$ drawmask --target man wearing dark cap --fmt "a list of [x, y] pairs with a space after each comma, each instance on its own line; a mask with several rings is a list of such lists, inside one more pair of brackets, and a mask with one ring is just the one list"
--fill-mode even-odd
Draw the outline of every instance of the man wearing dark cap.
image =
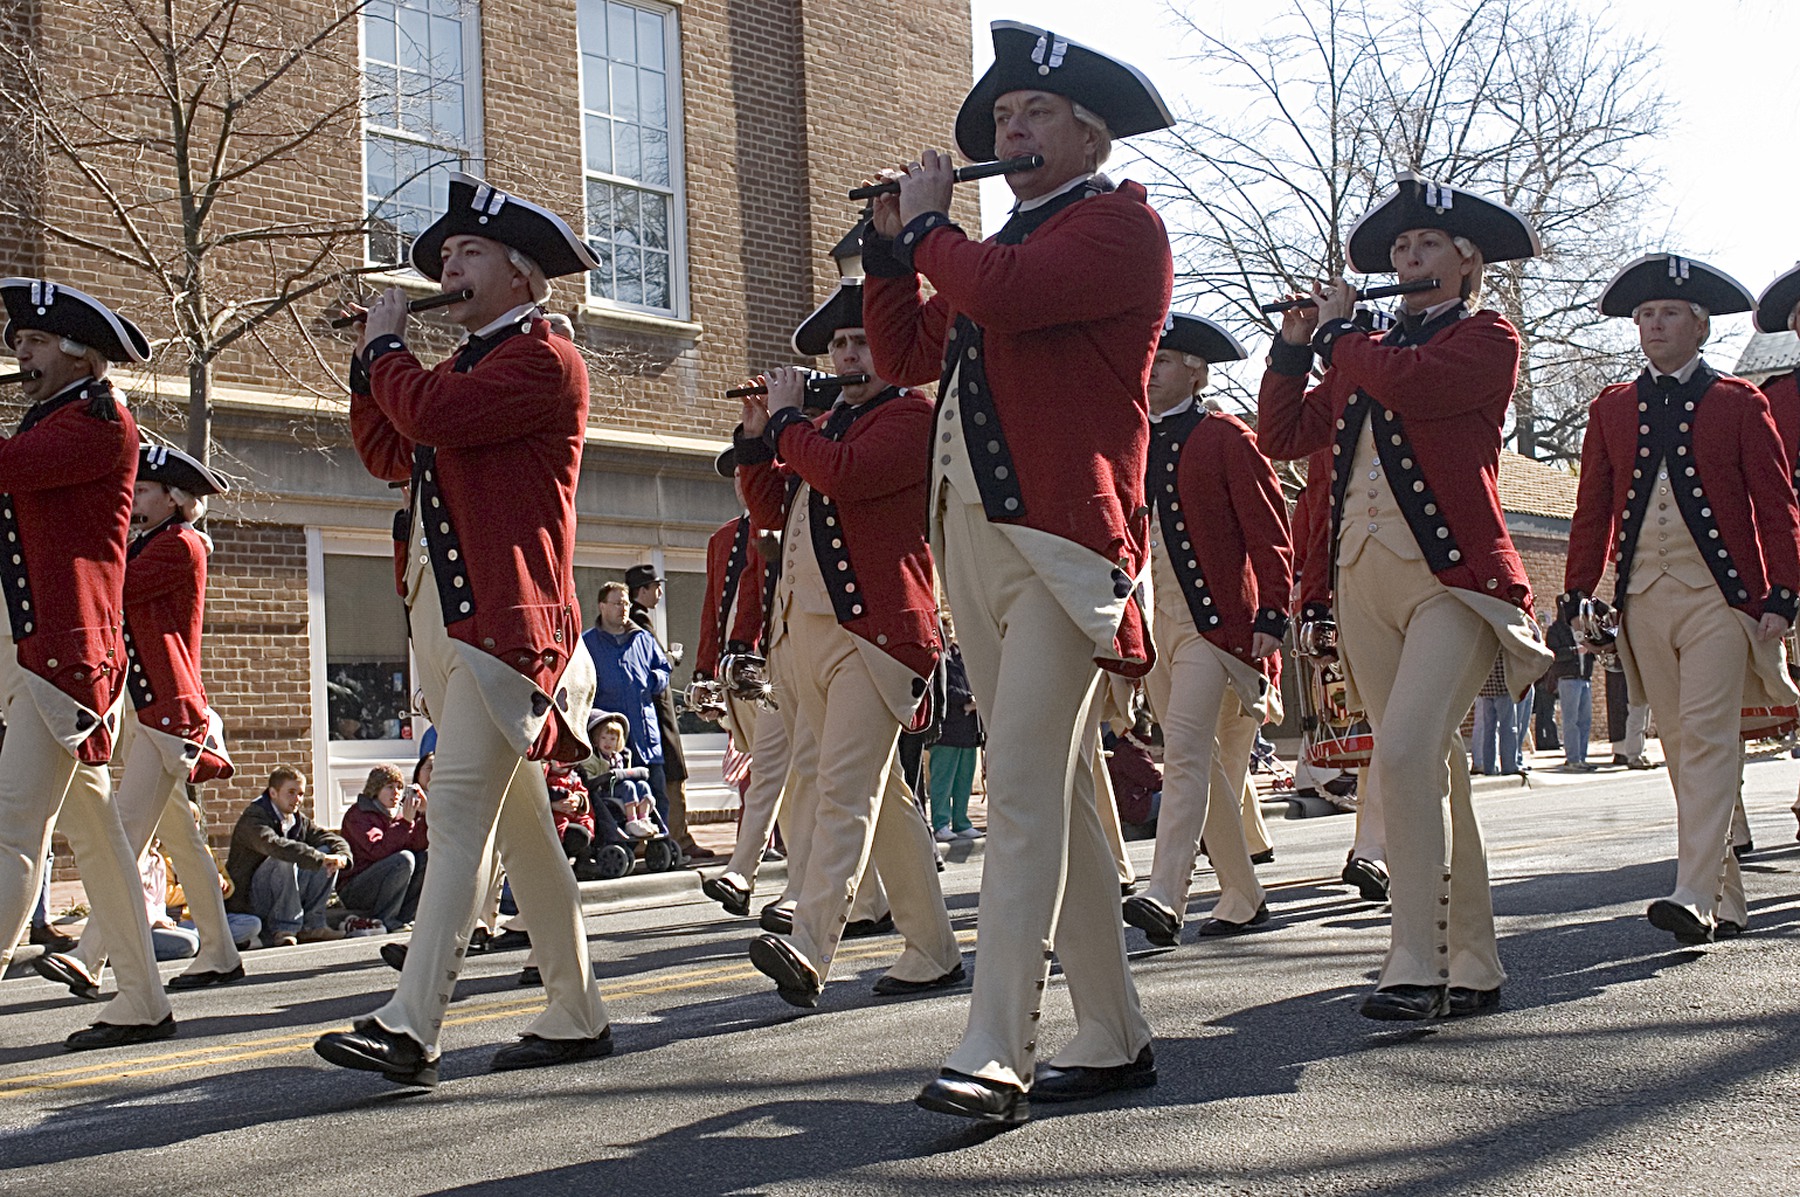
[[0, 279], [8, 319], [3, 338], [30, 377], [22, 385], [31, 406], [12, 435], [0, 440], [0, 535], [8, 547], [0, 555], [0, 695], [8, 731], [0, 755], [0, 972], [4, 969], [33, 908], [53, 827], [59, 826], [72, 845], [95, 917], [106, 927], [120, 989], [101, 1022], [66, 1039], [69, 1049], [107, 1047], [169, 1037], [177, 1030], [156, 971], [137, 864], [114, 804], [107, 765], [114, 752], [127, 674], [123, 595], [128, 537], [139, 444], [134, 420], [106, 377], [111, 362], [147, 362], [151, 348], [140, 330], [89, 295], [45, 279]]
[[[129, 691], [137, 718], [126, 722], [120, 751], [125, 763], [115, 803], [133, 855], [141, 854], [153, 836], [161, 841], [184, 889], [200, 939], [200, 950], [187, 970], [169, 982], [171, 989], [190, 989], [239, 980], [245, 975], [228, 923], [217, 867], [186, 789], [188, 784], [229, 778], [233, 773], [218, 716], [207, 703], [201, 677], [201, 637], [210, 539], [194, 525], [205, 514], [208, 497], [228, 489], [220, 475], [177, 448], [144, 444], [140, 453], [131, 518], [135, 534], [129, 548], [124, 584], [125, 640], [130, 668]], [[42, 957], [37, 970], [86, 996], [96, 995], [110, 931], [97, 919], [90, 924], [77, 949], [67, 955]]]
[[1690, 258], [1659, 252], [1635, 260], [1617, 274], [1601, 295], [1600, 312], [1634, 320], [1648, 365], [1634, 382], [1608, 386], [1590, 406], [1563, 596], [1564, 612], [1572, 615], [1597, 586], [1609, 557], [1616, 567], [1615, 605], [1622, 613], [1617, 645], [1631, 695], [1647, 698], [1658, 723], [1677, 805], [1678, 855], [1674, 890], [1648, 907], [1648, 921], [1686, 945], [1739, 935], [1749, 926], [1745, 892], [1729, 834], [1741, 763], [1740, 728], [1746, 709], [1794, 705], [1797, 695], [1786, 671], [1780, 642], [1800, 604], [1800, 514], [1792, 483], [1792, 469], [1764, 394], [1747, 382], [1718, 374], [1700, 355], [1714, 316], [1752, 310], [1750, 293], [1726, 274]]
[[1150, 883], [1145, 893], [1124, 899], [1124, 918], [1159, 946], [1174, 946], [1183, 925], [1195, 860], [1202, 834], [1221, 887], [1218, 901], [1199, 934], [1210, 937], [1242, 933], [1267, 922], [1268, 912], [1247, 843], [1240, 798], [1257, 729], [1266, 720], [1281, 721], [1278, 650], [1286, 632], [1291, 573], [1291, 551], [1284, 498], [1271, 463], [1258, 451], [1255, 434], [1236, 417], [1206, 408], [1200, 397], [1212, 363], [1244, 359], [1245, 351], [1225, 329], [1204, 318], [1172, 312], [1156, 353], [1148, 389], [1152, 431], [1145, 493], [1155, 509], [1151, 546], [1156, 664], [1145, 683], [1166, 744], [1164, 786]]
[[869, 864], [877, 864], [906, 950], [874, 987], [879, 994], [900, 995], [953, 986], [965, 977], [960, 951], [946, 911], [930, 831], [911, 795], [893, 777], [900, 730], [915, 719], [940, 651], [931, 556], [925, 540], [922, 503], [930, 404], [920, 393], [889, 385], [871, 365], [863, 328], [861, 280], [842, 279], [838, 288], [794, 333], [794, 349], [804, 356], [829, 353], [836, 374], [868, 374], [868, 381], [844, 387], [828, 418], [816, 425], [802, 410], [808, 371], [789, 367], [769, 372], [767, 406], [747, 399], [734, 444], [738, 475], [753, 521], [783, 530], [783, 554], [771, 609], [770, 650], [779, 655], [781, 714], [795, 752], [817, 755], [814, 776], [797, 780], [811, 808], [788, 822], [790, 845], [806, 844], [789, 864], [800, 871], [790, 938], [765, 933], [750, 944], [751, 963], [773, 980], [782, 999], [803, 1008], [816, 1006]]
[[374, 1014], [317, 1040], [316, 1051], [333, 1064], [380, 1073], [395, 1083], [430, 1086], [438, 1080], [438, 1037], [497, 843], [530, 934], [549, 1004], [519, 1041], [494, 1055], [495, 1070], [544, 1066], [610, 1054], [612, 1041], [604, 1005], [591, 972], [578, 891], [553, 827], [542, 761], [580, 762], [591, 753], [585, 730], [595, 682], [571, 572], [576, 525], [574, 503], [588, 412], [588, 373], [578, 350], [544, 318], [548, 279], [595, 268], [592, 252], [555, 213], [457, 172], [450, 177], [448, 211], [414, 242], [412, 265], [447, 291], [468, 290], [471, 296], [445, 309], [470, 334], [452, 357], [427, 370], [405, 346], [407, 295], [394, 287], [373, 304], [352, 367], [351, 427], [364, 465], [379, 479], [410, 484], [399, 567], [421, 688], [439, 737], [432, 786], [432, 862], [397, 993]]
[[[1136, 597], [1151, 531], [1143, 487], [1148, 439], [1146, 383], [1171, 296], [1172, 266], [1166, 231], [1137, 183], [1114, 184], [1098, 172], [1115, 139], [1167, 127], [1173, 120], [1155, 89], [1135, 69], [1051, 32], [1008, 21], [993, 25], [995, 63], [963, 101], [955, 140], [971, 161], [1040, 154], [1043, 166], [1006, 177], [1019, 202], [1005, 227], [986, 243], [972, 239], [951, 221], [951, 159], [929, 149], [897, 176], [901, 192], [877, 199], [864, 249], [869, 337], [877, 373], [909, 384], [939, 378], [939, 402], [931, 434], [930, 531], [977, 705], [988, 719], [989, 823], [979, 922], [980, 961], [968, 1027], [941, 1074], [917, 1098], [928, 1109], [1005, 1125], [1028, 1118], [1027, 1091], [1040, 1100], [1072, 1100], [1155, 1083], [1150, 1034], [1127, 969], [1115, 866], [1095, 807], [1093, 756], [1098, 750], [1100, 669], [1141, 677], [1153, 663], [1145, 616]], [[1053, 953], [1063, 965], [1078, 1018], [1076, 1034], [1049, 1066], [1038, 1063], [1041, 1004]]]

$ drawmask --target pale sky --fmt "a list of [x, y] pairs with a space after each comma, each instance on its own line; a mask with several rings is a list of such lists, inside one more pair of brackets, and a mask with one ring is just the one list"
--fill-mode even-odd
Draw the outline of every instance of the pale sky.
[[[1796, 91], [1796, 48], [1800, 48], [1800, 4], [1771, 0], [1566, 0], [1601, 13], [1620, 34], [1640, 36], [1660, 48], [1661, 66], [1656, 81], [1668, 98], [1670, 133], [1655, 154], [1665, 172], [1665, 194], [1655, 207], [1647, 238], [1669, 250], [1700, 258], [1730, 273], [1756, 294], [1800, 257], [1800, 91]], [[1209, 84], [1192, 65], [1163, 0], [972, 0], [977, 75], [991, 62], [990, 21], [1009, 18], [1044, 27], [1129, 61], [1145, 72], [1177, 111], [1238, 103], [1234, 93]], [[1228, 39], [1253, 40], [1259, 22], [1288, 8], [1287, 0], [1176, 0], [1198, 23]], [[1748, 315], [1715, 322], [1714, 363], [1728, 369], [1749, 332]], [[1011, 198], [1002, 180], [983, 183], [983, 219], [990, 233], [1004, 220]], [[1130, 176], [1129, 141], [1119, 144], [1108, 173]]]

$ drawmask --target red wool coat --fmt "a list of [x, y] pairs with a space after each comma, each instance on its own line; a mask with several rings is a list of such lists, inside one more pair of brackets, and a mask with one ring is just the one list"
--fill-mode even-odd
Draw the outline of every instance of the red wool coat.
[[763, 596], [767, 565], [755, 546], [756, 530], [747, 514], [722, 525], [709, 539], [707, 549], [706, 586], [694, 672], [697, 677], [714, 678], [729, 643], [745, 644], [754, 653], [760, 645], [764, 621]]
[[[1691, 468], [1705, 507], [1681, 511], [1729, 605], [1758, 620], [1767, 608], [1792, 620], [1800, 584], [1800, 511], [1793, 488], [1791, 466], [1764, 395], [1754, 386], [1738, 378], [1716, 377], [1692, 409], [1691, 428], [1679, 433], [1667, 458], [1672, 480], [1680, 485]], [[1646, 505], [1650, 491], [1634, 473], [1639, 460], [1641, 417], [1639, 387], [1636, 382], [1608, 386], [1590, 406], [1575, 515], [1572, 521], [1564, 588], [1592, 595], [1610, 556], [1617, 563], [1630, 535], [1626, 513], [1634, 501]], [[1720, 560], [1707, 550], [1721, 545], [1730, 557]], [[1622, 601], [1628, 578], [1620, 578], [1618, 596]]]
[[1768, 402], [1784, 451], [1784, 458], [1797, 484], [1800, 484], [1800, 374], [1791, 372], [1768, 379], [1759, 387]]
[[1294, 571], [1299, 583], [1298, 601], [1301, 620], [1330, 619], [1332, 599], [1329, 508], [1331, 455], [1326, 449], [1309, 456], [1306, 483], [1294, 507], [1291, 523], [1295, 551]]
[[[933, 566], [925, 525], [932, 403], [917, 391], [902, 391], [858, 417], [839, 442], [831, 440], [811, 422], [797, 420], [781, 429], [779, 461], [755, 460], [754, 443], [739, 438], [739, 468], [752, 521], [759, 527], [786, 527], [789, 477], [798, 477], [831, 501], [842, 530], [842, 549], [821, 551], [817, 538], [813, 547], [842, 627], [878, 647], [924, 678], [934, 670], [940, 649]], [[840, 570], [826, 552], [841, 552], [850, 569]], [[854, 579], [855, 592], [842, 592], [840, 578]]]
[[[1165, 419], [1153, 429], [1151, 489], [1156, 490], [1165, 534], [1163, 540], [1201, 634], [1218, 648], [1274, 677], [1279, 656], [1257, 659], [1250, 654], [1254, 632], [1285, 636], [1292, 581], [1292, 551], [1284, 498], [1270, 462], [1258, 451], [1255, 433], [1239, 419], [1226, 413], [1193, 411]], [[1158, 463], [1171, 454], [1177, 459], [1171, 495]], [[1211, 604], [1195, 610], [1193, 580], [1202, 580]], [[1165, 499], [1179, 497], [1179, 513], [1162, 508]]]
[[1331, 345], [1331, 364], [1316, 387], [1306, 389], [1309, 351], [1277, 342], [1260, 387], [1258, 437], [1270, 457], [1290, 459], [1326, 451], [1336, 466], [1348, 471], [1350, 450], [1335, 442], [1360, 389], [1393, 415], [1405, 431], [1395, 434], [1384, 419], [1373, 430], [1378, 439], [1402, 434], [1417, 467], [1387, 469], [1404, 510], [1410, 496], [1402, 490], [1406, 477], [1423, 482], [1433, 500], [1419, 515], [1426, 525], [1409, 522], [1429, 560], [1437, 545], [1436, 529], [1448, 529], [1443, 542], [1454, 545], [1455, 559], [1433, 564], [1441, 583], [1502, 599], [1529, 612], [1533, 603], [1529, 580], [1508, 533], [1496, 488], [1502, 424], [1516, 383], [1520, 350], [1517, 333], [1498, 313], [1484, 309], [1454, 322], [1420, 346], [1389, 346], [1360, 330], [1343, 332]]
[[[573, 343], [552, 334], [548, 322], [534, 317], [527, 331], [506, 337], [465, 373], [452, 372], [453, 358], [428, 370], [404, 348], [380, 354], [369, 368], [370, 389], [351, 398], [351, 427], [359, 454], [372, 475], [388, 481], [413, 481], [414, 502], [443, 501], [427, 518], [449, 524], [451, 541], [433, 543], [431, 554], [449, 636], [501, 659], [552, 696], [584, 628], [572, 577], [576, 494], [589, 400], [587, 369]], [[530, 758], [577, 761], [589, 755], [584, 728], [574, 728], [556, 703]], [[413, 479], [416, 446], [435, 448], [435, 468]]]
[[[19, 663], [101, 718], [75, 749], [81, 762], [99, 764], [109, 761], [118, 728], [105, 718], [126, 684], [126, 655], [123, 637], [123, 592], [130, 515], [139, 449], [138, 429], [132, 416], [103, 379], [67, 390], [27, 413], [32, 427], [0, 440], [0, 535], [18, 548], [0, 553], [0, 567]], [[116, 419], [91, 415], [90, 405], [110, 402]], [[87, 730], [86, 726], [53, 729], [62, 738]]]
[[141, 725], [202, 747], [189, 775], [194, 782], [231, 777], [233, 769], [221, 746], [209, 745], [208, 705], [202, 681], [200, 655], [207, 568], [207, 546], [199, 533], [178, 516], [135, 539], [129, 548], [124, 587], [125, 630], [131, 662], [131, 698]]
[[[1139, 577], [1147, 557], [1149, 514], [1142, 491], [1148, 440], [1146, 384], [1172, 291], [1172, 263], [1166, 232], [1140, 185], [1126, 181], [1117, 190], [1077, 201], [1050, 217], [1020, 245], [973, 241], [953, 225], [933, 228], [911, 250], [916, 274], [865, 279], [864, 321], [878, 375], [913, 386], [939, 378], [951, 351], [963, 351], [950, 336], [959, 313], [980, 326], [990, 398], [1016, 469], [1023, 525], [1075, 542], [1115, 565], [1129, 580]], [[1132, 676], [1146, 674], [1153, 658], [1141, 610], [1130, 602], [1105, 668]], [[936, 289], [927, 300], [921, 275]]]

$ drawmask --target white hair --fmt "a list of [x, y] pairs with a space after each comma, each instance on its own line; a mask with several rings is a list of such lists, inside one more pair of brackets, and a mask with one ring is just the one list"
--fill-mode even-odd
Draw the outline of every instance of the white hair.
[[532, 301], [541, 303], [549, 296], [550, 284], [541, 266], [526, 254], [509, 246], [507, 250], [508, 261], [522, 274], [526, 277]]
[[104, 353], [85, 344], [68, 337], [60, 337], [58, 346], [61, 352], [69, 357], [83, 360], [88, 366], [93, 377], [99, 379], [107, 377], [111, 363]]
[[1462, 297], [1471, 302], [1477, 299], [1482, 288], [1485, 260], [1478, 247], [1468, 238], [1454, 235], [1451, 242], [1465, 261], [1472, 258], [1476, 260], [1475, 268], [1465, 279], [1462, 290]]
[[165, 488], [187, 522], [194, 523], [205, 517], [208, 507], [206, 496], [194, 495], [177, 486], [165, 484]]
[[1188, 369], [1201, 371], [1201, 377], [1195, 380], [1193, 394], [1198, 395], [1201, 389], [1205, 387], [1210, 377], [1210, 363], [1202, 357], [1184, 352], [1182, 356], [1182, 362]]
[[1073, 115], [1077, 121], [1095, 130], [1099, 134], [1093, 161], [1089, 164], [1089, 168], [1096, 171], [1109, 159], [1112, 149], [1113, 134], [1103, 119], [1079, 103], [1071, 101]]

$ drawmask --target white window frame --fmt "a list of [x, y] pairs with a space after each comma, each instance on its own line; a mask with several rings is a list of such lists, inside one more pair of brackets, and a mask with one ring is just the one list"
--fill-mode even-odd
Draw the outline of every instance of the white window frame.
[[[662, 18], [664, 39], [664, 73], [668, 85], [669, 207], [670, 309], [625, 302], [594, 293], [589, 275], [583, 274], [585, 305], [592, 310], [624, 312], [677, 321], [689, 320], [688, 256], [686, 235], [685, 124], [685, 102], [683, 90], [679, 7], [656, 0], [616, 0], [623, 4]], [[588, 165], [585, 52], [580, 47], [578, 34], [577, 50], [579, 83], [578, 106], [581, 128], [581, 157], [580, 162], [582, 226], [590, 238], [595, 234], [587, 225], [587, 183], [591, 179], [644, 191], [660, 190], [637, 179], [590, 170]]]
[[[456, 150], [409, 131], [375, 124], [370, 120], [365, 100], [361, 117], [361, 213], [368, 219], [372, 194], [369, 185], [369, 144], [372, 137], [403, 142], [448, 154], [460, 153], [465, 170], [484, 159], [484, 120], [481, 22], [483, 11], [481, 0], [460, 0], [461, 14], [465, 145]], [[359, 87], [364, 86], [369, 60], [368, 55], [366, 18], [359, 15], [357, 22], [358, 37]], [[371, 253], [370, 235], [366, 231], [363, 238], [365, 264], [382, 264]], [[398, 274], [417, 276], [409, 261]], [[389, 0], [398, 6], [406, 0]]]

